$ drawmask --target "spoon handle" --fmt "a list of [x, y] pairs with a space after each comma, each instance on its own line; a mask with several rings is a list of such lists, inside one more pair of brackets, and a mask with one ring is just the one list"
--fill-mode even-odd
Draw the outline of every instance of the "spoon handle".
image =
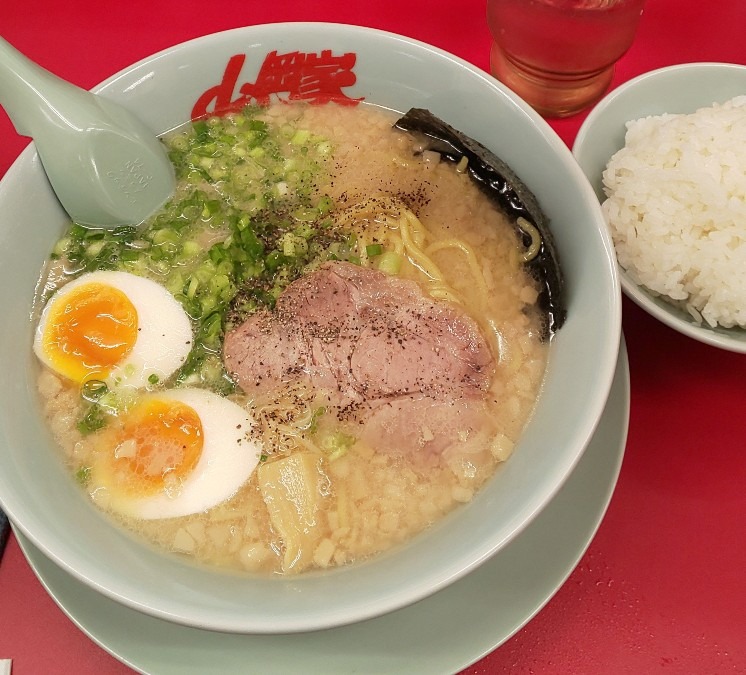
[[174, 190], [174, 172], [164, 147], [153, 132], [130, 110], [107, 98], [87, 91], [60, 78], [36, 64], [0, 37], [0, 103], [5, 109], [19, 134], [32, 137], [41, 162], [52, 186], [65, 210], [77, 222], [104, 227], [140, 223], [167, 200]]
[[75, 118], [75, 111], [92, 104], [91, 94], [57, 77], [29, 59], [0, 37], [0, 103], [10, 118], [17, 132], [24, 136], [34, 136], [34, 132], [42, 124], [46, 125], [51, 123], [55, 126], [68, 123]]

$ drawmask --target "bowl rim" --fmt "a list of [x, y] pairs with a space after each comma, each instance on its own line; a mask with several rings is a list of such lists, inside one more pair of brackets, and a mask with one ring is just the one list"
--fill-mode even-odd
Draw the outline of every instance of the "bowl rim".
[[[395, 599], [385, 598], [373, 601], [368, 608], [358, 610], [353, 619], [333, 615], [323, 622], [307, 619], [273, 629], [245, 629], [229, 621], [218, 625], [213, 621], [207, 628], [240, 632], [293, 632], [319, 629], [370, 618], [412, 603], [459, 579], [482, 563], [521, 532], [560, 489], [582, 455], [605, 405], [612, 383], [621, 333], [621, 298], [618, 271], [613, 262], [613, 248], [607, 232], [599, 227], [599, 233], [605, 252], [609, 257], [608, 271], [610, 276], [609, 284], [612, 296], [607, 325], [616, 338], [603, 345], [604, 366], [608, 360], [607, 372], [603, 371], [596, 384], [599, 394], [593, 402], [592, 411], [576, 433], [579, 440], [573, 459], [565, 464], [553, 483], [553, 489], [525, 506], [521, 513], [521, 523], [513, 526], [507, 536], [479, 548], [465, 566], [461, 559], [440, 569], [437, 575], [430, 574], [427, 584], [413, 584], [406, 596]], [[431, 53], [469, 71], [505, 96], [506, 103], [518, 108], [528, 116], [533, 126], [553, 151], [561, 153], [563, 163], [583, 192], [582, 197], [587, 206], [595, 209], [596, 201], [585, 177], [566, 146], [543, 118], [513, 93], [488, 74], [467, 61], [444, 50], [413, 38], [379, 29], [348, 24], [321, 22], [282, 22], [234, 28], [197, 37], [164, 49], [123, 68], [92, 89], [96, 92], [102, 91], [136, 69], [195, 44], [221, 40], [225, 35], [253, 33], [262, 30], [304, 30], [310, 28], [330, 28], [351, 33], [358, 32], [395, 40], [419, 50]], [[14, 520], [14, 525], [19, 525], [24, 534], [49, 557], [76, 577], [113, 599], [160, 618], [181, 623], [190, 623], [181, 617], [135, 602], [102, 585], [60, 557], [23, 524]], [[36, 151], [31, 143], [8, 170], [9, 175], [18, 163], [30, 161]]]
[[[618, 106], [622, 106], [635, 97], [641, 86], [648, 87], [663, 79], [689, 77], [692, 73], [707, 74], [715, 72], [733, 72], [743, 76], [746, 95], [746, 65], [726, 62], [705, 61], [675, 64], [658, 68], [641, 74], [621, 84], [610, 92], [594, 106], [581, 125], [572, 147], [572, 152], [594, 188], [600, 203], [604, 201], [593, 184], [600, 176], [588, 176], [584, 162], [586, 150], [593, 141], [592, 136], [596, 126], [608, 114], [613, 114]], [[634, 281], [624, 268], [619, 265], [621, 288], [625, 295], [646, 312], [664, 324], [680, 333], [705, 344], [736, 353], [746, 353], [746, 329], [735, 328], [711, 327], [707, 323], [698, 324], [685, 311], [657, 298], [655, 294]], [[708, 106], [704, 100], [697, 108]], [[638, 118], [649, 113], [642, 112]]]

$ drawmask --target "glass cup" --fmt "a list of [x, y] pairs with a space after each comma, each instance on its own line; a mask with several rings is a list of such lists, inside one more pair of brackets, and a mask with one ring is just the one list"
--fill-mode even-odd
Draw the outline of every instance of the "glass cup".
[[631, 46], [642, 13], [645, 0], [487, 0], [487, 20], [493, 40], [490, 57], [491, 73], [545, 117], [566, 117], [591, 106], [605, 94], [611, 82], [615, 63]]

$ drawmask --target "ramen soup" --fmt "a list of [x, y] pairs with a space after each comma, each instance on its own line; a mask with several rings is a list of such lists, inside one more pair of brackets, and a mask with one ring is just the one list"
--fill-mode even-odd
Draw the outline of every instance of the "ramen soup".
[[71, 472], [93, 503], [130, 531], [163, 549], [211, 565], [242, 571], [286, 574], [359, 562], [411, 538], [472, 497], [509, 456], [536, 403], [547, 357], [546, 312], [539, 308], [542, 285], [526, 270], [526, 243], [515, 223], [468, 175], [467, 158], [455, 162], [428, 148], [421, 136], [392, 127], [395, 117], [374, 107], [277, 105], [195, 122], [164, 137], [179, 178], [176, 196], [146, 224], [107, 231], [73, 225], [54, 249], [44, 273], [40, 315], [34, 348], [42, 365], [38, 381], [44, 412]]

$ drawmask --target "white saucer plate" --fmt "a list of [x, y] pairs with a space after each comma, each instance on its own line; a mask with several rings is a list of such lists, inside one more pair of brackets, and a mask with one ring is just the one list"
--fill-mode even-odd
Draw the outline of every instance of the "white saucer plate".
[[16, 531], [21, 548], [43, 586], [68, 617], [97, 644], [134, 670], [152, 675], [259, 674], [266, 675], [302, 672], [306, 675], [343, 673], [428, 675], [457, 672], [495, 649], [528, 623], [564, 583], [585, 552], [597, 530], [609, 504], [618, 477], [627, 437], [630, 393], [627, 352], [622, 341], [615, 377], [603, 416], [592, 439], [574, 471], [549, 505], [510, 545], [471, 574], [430, 597], [404, 609], [357, 624], [316, 632], [287, 635], [242, 635], [212, 632], [174, 624], [142, 614], [100, 595], [59, 568]]

